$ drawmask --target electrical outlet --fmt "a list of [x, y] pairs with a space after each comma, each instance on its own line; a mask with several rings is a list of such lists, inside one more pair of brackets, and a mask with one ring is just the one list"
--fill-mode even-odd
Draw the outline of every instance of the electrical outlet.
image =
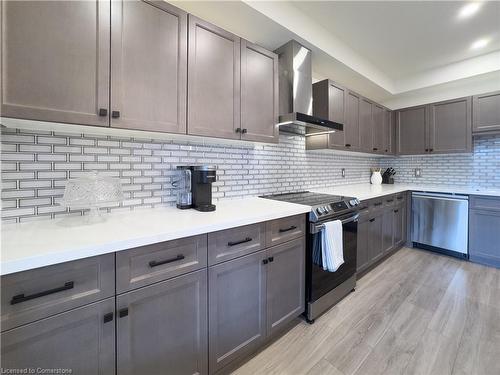
[[342, 168], [341, 171], [342, 178], [345, 178], [346, 177], [345, 168]]
[[422, 176], [421, 173], [421, 168], [415, 168], [414, 173], [415, 177], [420, 178]]

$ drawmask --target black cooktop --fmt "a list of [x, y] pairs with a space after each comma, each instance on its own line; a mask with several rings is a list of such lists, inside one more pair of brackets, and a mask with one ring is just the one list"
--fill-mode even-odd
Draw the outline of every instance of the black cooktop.
[[264, 198], [281, 201], [306, 205], [313, 206], [324, 205], [333, 203], [345, 200], [347, 197], [342, 196], [326, 194], [310, 192], [311, 191], [304, 191], [302, 192], [290, 193], [270, 195], [261, 196], [261, 198]]

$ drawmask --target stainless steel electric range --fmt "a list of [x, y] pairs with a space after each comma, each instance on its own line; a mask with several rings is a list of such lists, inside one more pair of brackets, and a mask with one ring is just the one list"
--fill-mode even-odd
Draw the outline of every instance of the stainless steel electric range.
[[[264, 198], [312, 206], [308, 216], [306, 258], [306, 310], [304, 314], [308, 323], [313, 323], [315, 319], [355, 289], [356, 281], [356, 269], [358, 209], [359, 202], [356, 198], [317, 193], [306, 191], [302, 192], [261, 196]], [[343, 229], [343, 242], [344, 262], [336, 272], [323, 271], [322, 266], [313, 262], [313, 248], [320, 243], [320, 235], [324, 223], [332, 220], [341, 220]]]

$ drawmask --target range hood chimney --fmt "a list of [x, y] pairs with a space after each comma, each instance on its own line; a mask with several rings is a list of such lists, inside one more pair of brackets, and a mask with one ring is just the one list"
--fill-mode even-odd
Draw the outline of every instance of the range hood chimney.
[[343, 131], [343, 125], [338, 123], [317, 117], [312, 115], [312, 72], [311, 51], [296, 41], [292, 40], [275, 50], [275, 53], [279, 55], [279, 128], [281, 130], [304, 135], [314, 135], [332, 133], [338, 131]]

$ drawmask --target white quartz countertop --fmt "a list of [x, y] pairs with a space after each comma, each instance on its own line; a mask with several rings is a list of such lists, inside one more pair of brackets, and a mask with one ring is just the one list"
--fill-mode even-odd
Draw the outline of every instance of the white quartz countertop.
[[85, 217], [68, 217], [52, 220], [42, 220], [28, 223], [14, 224], [3, 224], [1, 233], [0, 276], [12, 273], [131, 248], [230, 228], [310, 212], [309, 206], [256, 198], [220, 201], [215, 212], [199, 212], [193, 209], [181, 210], [174, 208], [137, 209], [133, 211], [105, 214], [105, 221], [97, 223], [87, 223]]
[[360, 200], [366, 200], [382, 196], [408, 191], [420, 191], [431, 192], [448, 193], [470, 195], [475, 195], [496, 196], [500, 197], [500, 190], [492, 190], [469, 187], [442, 185], [393, 184], [372, 185], [368, 183], [366, 184], [361, 184], [341, 185], [316, 189], [310, 189], [314, 192], [348, 196], [357, 198]]

